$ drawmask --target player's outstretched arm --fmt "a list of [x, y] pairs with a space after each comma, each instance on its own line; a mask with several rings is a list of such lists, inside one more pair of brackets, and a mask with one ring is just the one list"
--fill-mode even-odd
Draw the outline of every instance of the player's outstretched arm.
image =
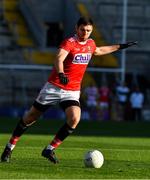
[[98, 55], [97, 56], [108, 54], [114, 52], [118, 50], [121, 50], [129, 47], [135, 45], [137, 45], [137, 41], [133, 41], [135, 42], [128, 42], [123, 44], [119, 44], [106, 46], [97, 47], [94, 53], [94, 55]]

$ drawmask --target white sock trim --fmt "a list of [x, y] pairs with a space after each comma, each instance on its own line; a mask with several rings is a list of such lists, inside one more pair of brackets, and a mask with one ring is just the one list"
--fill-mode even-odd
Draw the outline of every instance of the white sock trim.
[[8, 143], [7, 146], [8, 147], [12, 150], [15, 148], [15, 145], [10, 143]]
[[53, 146], [49, 144], [46, 149], [53, 150], [55, 148]]

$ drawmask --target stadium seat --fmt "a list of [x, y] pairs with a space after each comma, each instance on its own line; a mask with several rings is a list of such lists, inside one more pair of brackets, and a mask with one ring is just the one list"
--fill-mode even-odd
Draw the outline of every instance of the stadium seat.
[[53, 65], [53, 64], [55, 57], [55, 53], [53, 52], [46, 52], [38, 50], [34, 50], [30, 51], [24, 51], [24, 56], [26, 60], [36, 64], [42, 64], [49, 65]]
[[16, 42], [20, 47], [27, 47], [29, 48], [34, 47], [34, 42], [32, 37], [31, 39], [31, 35], [27, 27], [27, 25], [25, 21], [18, 8], [18, 6], [19, 0], [4, 0], [3, 2], [4, 10], [3, 15], [4, 13], [4, 18], [8, 24], [8, 26], [10, 30], [14, 35]]
[[3, 0], [3, 8], [8, 11], [9, 9], [9, 11], [12, 10], [16, 10], [16, 5], [17, 7], [18, 1], [16, 0]]

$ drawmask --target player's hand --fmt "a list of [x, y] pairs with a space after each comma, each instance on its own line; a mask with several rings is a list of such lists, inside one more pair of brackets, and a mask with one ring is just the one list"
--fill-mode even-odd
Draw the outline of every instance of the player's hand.
[[68, 84], [69, 80], [67, 76], [63, 73], [59, 73], [59, 77], [60, 83], [65, 85]]
[[124, 49], [134, 45], [137, 45], [139, 43], [136, 41], [132, 41], [134, 42], [128, 42], [124, 44], [118, 44], [120, 45], [119, 49]]

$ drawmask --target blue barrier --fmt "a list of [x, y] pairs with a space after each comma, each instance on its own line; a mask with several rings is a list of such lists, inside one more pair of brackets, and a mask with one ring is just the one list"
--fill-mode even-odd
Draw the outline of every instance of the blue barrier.
[[[19, 107], [0, 107], [0, 116], [3, 117], [18, 118], [23, 116], [28, 110], [28, 108], [26, 107], [21, 108]], [[64, 119], [65, 117], [65, 116], [64, 112], [60, 109], [53, 107], [52, 107], [46, 111], [42, 116], [42, 118], [47, 119], [51, 118], [52, 119]]]

